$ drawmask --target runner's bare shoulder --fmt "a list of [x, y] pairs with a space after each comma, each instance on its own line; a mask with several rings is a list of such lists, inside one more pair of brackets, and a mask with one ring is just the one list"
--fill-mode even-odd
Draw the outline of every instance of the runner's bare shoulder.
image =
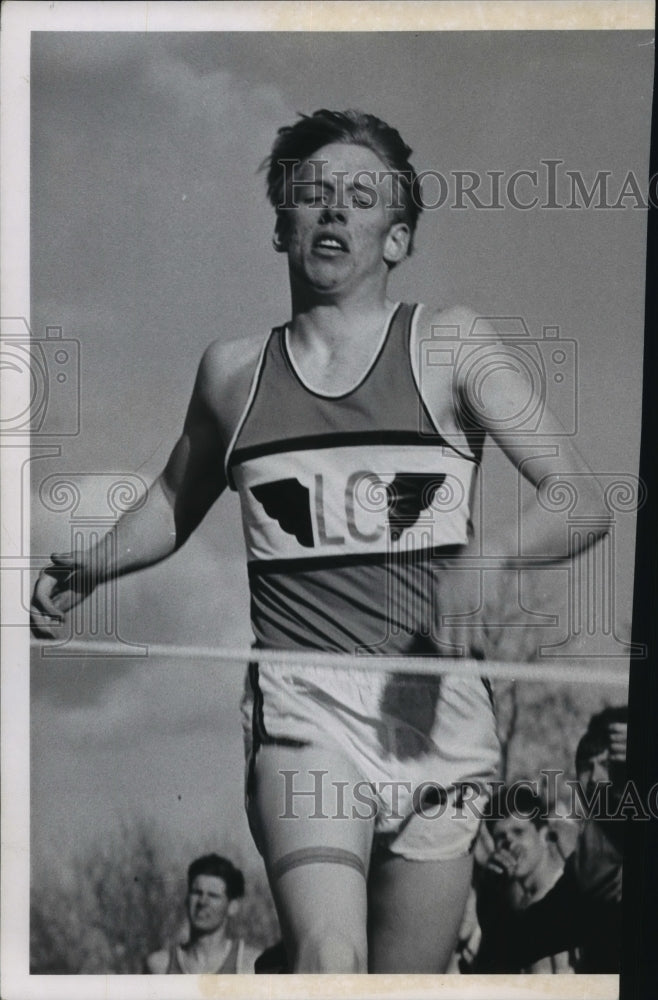
[[493, 326], [490, 318], [463, 304], [448, 306], [425, 306], [421, 312], [419, 336], [431, 336], [434, 340], [443, 339], [460, 343], [467, 343], [475, 339], [479, 342], [484, 339], [499, 342], [499, 338]]
[[500, 341], [489, 319], [462, 304], [448, 307], [423, 306], [414, 325], [411, 346], [411, 358], [424, 401], [447, 440], [459, 449], [466, 447], [474, 448], [474, 441], [467, 442], [470, 421], [464, 422], [464, 402], [474, 370], [474, 362], [479, 365], [478, 371], [485, 366], [491, 353], [499, 353]]
[[145, 965], [148, 973], [157, 975], [166, 974], [169, 964], [169, 952], [166, 950], [160, 950], [149, 955], [146, 959]]
[[218, 340], [211, 343], [204, 353], [200, 364], [197, 378], [196, 391], [217, 418], [222, 425], [234, 426], [248, 398], [250, 388], [263, 344], [263, 338], [254, 337], [225, 342]]
[[262, 337], [252, 337], [228, 341], [215, 340], [208, 347], [204, 353], [201, 363], [201, 368], [211, 383], [226, 392], [235, 381], [252, 377], [263, 343]]
[[[453, 405], [459, 419], [466, 418], [466, 426], [479, 426], [496, 435], [499, 443], [522, 426], [519, 416], [545, 409], [543, 382], [532, 377], [532, 368], [525, 363], [518, 344], [499, 332], [500, 318], [485, 315], [462, 305], [433, 312], [425, 318], [419, 335], [419, 350], [426, 363], [422, 373], [426, 386], [434, 386], [442, 377], [444, 381], [442, 399], [447, 398], [446, 385], [450, 380]], [[547, 408], [543, 418], [543, 427], [546, 434], [556, 425]]]

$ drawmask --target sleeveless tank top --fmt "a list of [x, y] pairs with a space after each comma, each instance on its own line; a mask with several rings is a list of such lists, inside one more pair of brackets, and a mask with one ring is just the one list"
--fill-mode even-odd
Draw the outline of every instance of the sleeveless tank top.
[[417, 306], [399, 304], [390, 318], [375, 355], [357, 387], [336, 397], [318, 393], [306, 385], [289, 352], [286, 327], [274, 327], [261, 353], [246, 406], [227, 452], [226, 469], [229, 486], [239, 493], [248, 561], [252, 625], [258, 647], [399, 653], [430, 651], [439, 619], [433, 575], [444, 556], [453, 554], [469, 540], [472, 495], [480, 456], [448, 444], [425, 406], [411, 362], [410, 337]]
[[[220, 966], [210, 974], [237, 974], [238, 970], [240, 948], [241, 944], [241, 940], [234, 940], [226, 957]], [[171, 946], [169, 954], [169, 963], [166, 974], [185, 974], [189, 971], [184, 969], [181, 964], [179, 946]]]

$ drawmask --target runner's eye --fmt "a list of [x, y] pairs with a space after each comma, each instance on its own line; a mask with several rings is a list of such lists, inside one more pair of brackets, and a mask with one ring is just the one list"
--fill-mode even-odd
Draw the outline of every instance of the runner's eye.
[[324, 193], [314, 188], [302, 188], [299, 194], [299, 204], [312, 207], [323, 206], [326, 202], [327, 199]]

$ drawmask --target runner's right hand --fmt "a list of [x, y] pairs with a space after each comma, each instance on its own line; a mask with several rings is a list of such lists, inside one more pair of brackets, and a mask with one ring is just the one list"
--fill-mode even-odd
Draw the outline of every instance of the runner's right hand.
[[64, 617], [67, 612], [82, 601], [95, 587], [84, 564], [84, 555], [74, 553], [52, 554], [50, 564], [41, 571], [34, 588], [30, 611], [31, 630], [36, 638], [55, 638], [64, 622]]

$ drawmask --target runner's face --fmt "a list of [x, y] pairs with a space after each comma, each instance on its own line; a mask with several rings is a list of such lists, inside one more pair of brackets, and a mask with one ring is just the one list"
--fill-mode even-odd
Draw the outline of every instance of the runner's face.
[[189, 920], [193, 930], [198, 933], [209, 934], [220, 928], [227, 918], [230, 903], [226, 891], [226, 887], [223, 879], [210, 875], [199, 875], [194, 878], [187, 896], [187, 907]]
[[512, 874], [514, 878], [523, 879], [532, 873], [537, 867], [543, 858], [545, 850], [545, 835], [542, 828], [538, 830], [530, 820], [513, 817], [508, 817], [496, 822], [493, 829], [493, 839], [496, 850], [503, 849], [508, 850], [516, 859], [516, 866]]
[[320, 294], [334, 294], [347, 291], [369, 281], [376, 285], [385, 280], [388, 271], [387, 262], [396, 263], [406, 256], [409, 238], [408, 226], [398, 220], [390, 207], [392, 198], [392, 182], [386, 166], [372, 150], [358, 145], [330, 144], [320, 149], [296, 169], [294, 185], [288, 196], [291, 207], [284, 210], [281, 230], [283, 249], [287, 252], [292, 280], [310, 287]]

